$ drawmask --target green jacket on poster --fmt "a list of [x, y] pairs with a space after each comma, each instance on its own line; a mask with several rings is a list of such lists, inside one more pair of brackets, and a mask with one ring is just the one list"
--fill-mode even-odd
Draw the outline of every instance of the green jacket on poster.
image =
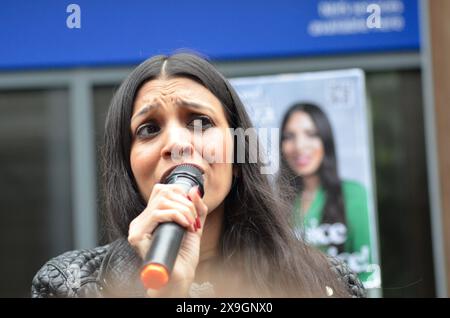
[[[371, 228], [369, 220], [369, 212], [366, 192], [363, 186], [355, 182], [349, 181], [342, 181], [342, 191], [346, 216], [346, 225], [341, 223], [329, 224], [321, 224], [321, 222], [326, 196], [324, 189], [321, 187], [317, 190], [312, 203], [304, 217], [303, 222], [300, 213], [300, 196], [296, 196], [295, 205], [294, 218], [297, 235], [301, 235], [310, 244], [318, 248], [329, 255], [337, 257], [345, 261], [352, 270], [357, 273], [362, 282], [366, 284], [369, 280], [373, 279], [372, 253], [373, 245], [371, 241]], [[336, 245], [344, 244], [344, 251], [339, 254]]]

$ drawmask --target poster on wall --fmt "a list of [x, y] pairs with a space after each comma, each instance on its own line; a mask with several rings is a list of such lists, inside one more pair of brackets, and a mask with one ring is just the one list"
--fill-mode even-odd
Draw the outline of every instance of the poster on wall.
[[359, 277], [366, 288], [375, 290], [381, 288], [381, 275], [379, 266], [377, 225], [371, 135], [371, 130], [365, 90], [365, 79], [363, 71], [358, 69], [346, 70], [238, 78], [231, 80], [247, 110], [265, 150], [267, 174], [271, 175], [271, 180], [276, 180], [276, 176], [283, 171], [294, 184], [296, 195], [293, 204], [292, 218], [296, 235], [329, 255], [342, 259]]

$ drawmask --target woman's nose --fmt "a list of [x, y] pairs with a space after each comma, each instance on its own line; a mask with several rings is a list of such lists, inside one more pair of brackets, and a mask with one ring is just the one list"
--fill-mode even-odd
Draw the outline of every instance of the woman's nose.
[[164, 133], [165, 137], [164, 144], [161, 150], [161, 157], [165, 159], [171, 159], [175, 161], [178, 160], [188, 158], [193, 155], [194, 149], [192, 142], [192, 137], [191, 133], [188, 129], [175, 125], [171, 125], [173, 126], [168, 127]]
[[300, 150], [305, 148], [307, 144], [307, 141], [305, 137], [300, 135], [297, 135], [295, 141], [295, 145], [297, 150]]

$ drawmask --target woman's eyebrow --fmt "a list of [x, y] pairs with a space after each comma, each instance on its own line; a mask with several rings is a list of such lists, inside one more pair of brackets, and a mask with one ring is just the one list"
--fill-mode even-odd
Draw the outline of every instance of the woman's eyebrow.
[[139, 117], [145, 114], [154, 109], [159, 107], [159, 105], [149, 104], [150, 105], [146, 105], [139, 110], [139, 112], [132, 117], [131, 122], [132, 122]]
[[212, 114], [216, 115], [216, 111], [210, 106], [201, 102], [191, 101], [185, 99], [179, 98], [177, 100], [177, 104], [180, 106], [185, 106], [193, 108], [205, 109], [210, 111]]
[[[200, 102], [191, 101], [179, 98], [177, 100], [177, 105], [180, 106], [185, 106], [195, 108], [204, 109], [209, 110], [212, 114], [216, 114], [215, 110], [210, 106], [206, 104], [204, 104]], [[149, 104], [144, 106], [139, 110], [140, 111], [133, 116], [132, 117], [131, 122], [132, 122], [139, 117], [143, 116], [144, 115], [154, 109], [159, 107], [159, 105], [157, 104]]]

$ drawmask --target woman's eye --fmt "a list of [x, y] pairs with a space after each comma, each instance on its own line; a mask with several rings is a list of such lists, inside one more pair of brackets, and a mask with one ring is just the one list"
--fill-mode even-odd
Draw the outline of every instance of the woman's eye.
[[189, 127], [205, 130], [211, 127], [213, 127], [213, 122], [206, 116], [197, 116], [193, 118], [192, 118], [188, 124]]
[[317, 132], [315, 131], [311, 131], [307, 133], [307, 136], [311, 138], [314, 138], [319, 136]]
[[160, 127], [157, 125], [153, 123], [148, 123], [138, 127], [136, 134], [139, 138], [146, 138], [151, 137], [160, 131]]
[[290, 141], [294, 139], [295, 137], [294, 135], [289, 133], [286, 133], [282, 135], [282, 141]]

